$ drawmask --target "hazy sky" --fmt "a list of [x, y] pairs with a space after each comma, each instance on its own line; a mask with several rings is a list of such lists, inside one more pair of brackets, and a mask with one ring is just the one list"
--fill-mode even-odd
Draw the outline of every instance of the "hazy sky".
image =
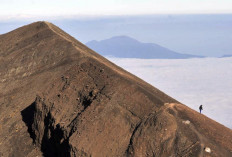
[[[126, 35], [136, 39], [142, 42], [148, 42], [155, 43], [180, 53], [184, 53], [207, 56], [219, 56], [232, 53], [231, 43], [232, 21], [232, 0], [0, 0], [0, 35], [29, 23], [43, 20], [52, 22], [82, 42], [85, 43], [91, 40], [101, 40], [120, 35]], [[152, 16], [149, 14], [165, 14]], [[192, 14], [200, 14], [198, 15], [190, 15]], [[188, 14], [186, 16], [182, 14]]]
[[64, 16], [89, 15], [93, 16], [100, 15], [120, 15], [143, 14], [161, 14], [198, 13], [232, 13], [232, 0], [0, 0], [0, 13], [1, 19], [6, 19], [14, 17], [18, 18], [45, 16]]

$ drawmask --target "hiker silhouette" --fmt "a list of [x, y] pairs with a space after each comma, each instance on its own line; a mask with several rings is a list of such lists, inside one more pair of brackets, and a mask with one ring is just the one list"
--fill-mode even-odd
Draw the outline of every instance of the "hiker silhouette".
[[202, 109], [203, 111], [203, 106], [201, 104], [199, 108], [201, 114]]

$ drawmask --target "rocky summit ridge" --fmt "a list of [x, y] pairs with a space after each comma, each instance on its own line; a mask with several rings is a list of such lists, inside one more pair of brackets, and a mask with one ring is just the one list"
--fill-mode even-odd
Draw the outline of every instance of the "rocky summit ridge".
[[7, 33], [0, 36], [0, 157], [6, 157], [59, 156], [157, 156], [161, 157], [172, 156], [221, 156], [226, 157], [232, 156], [232, 131], [224, 126], [189, 108], [147, 83], [112, 63], [96, 53], [54, 25], [47, 22], [36, 22]]

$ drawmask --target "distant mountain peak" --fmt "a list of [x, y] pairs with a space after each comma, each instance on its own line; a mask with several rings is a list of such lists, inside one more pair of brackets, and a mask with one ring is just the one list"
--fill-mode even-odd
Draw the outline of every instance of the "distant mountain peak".
[[125, 36], [115, 36], [108, 39], [103, 40], [99, 41], [91, 41], [86, 43], [87, 46], [104, 56], [113, 56], [123, 58], [143, 58], [150, 59], [154, 58], [171, 59], [177, 59], [194, 58], [203, 57], [201, 56], [191, 55], [187, 54], [183, 54], [175, 52], [159, 45], [154, 43], [143, 43], [131, 37]]
[[113, 36], [115, 37], [111, 37], [111, 38], [99, 41], [99, 43], [104, 42], [109, 42], [107, 43], [112, 42], [112, 44], [122, 44], [120, 45], [129, 44], [139, 44], [141, 43], [137, 40], [131, 37], [127, 36]]
[[[110, 38], [110, 39], [119, 40], [128, 40], [139, 41], [131, 37], [123, 35], [120, 36], [115, 36]], [[106, 40], [108, 40], [107, 38]]]

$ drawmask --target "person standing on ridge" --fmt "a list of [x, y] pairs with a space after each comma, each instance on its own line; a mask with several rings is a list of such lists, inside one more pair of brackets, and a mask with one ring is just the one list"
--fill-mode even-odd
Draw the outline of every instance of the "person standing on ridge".
[[202, 109], [203, 111], [203, 106], [201, 104], [199, 108], [201, 114]]

